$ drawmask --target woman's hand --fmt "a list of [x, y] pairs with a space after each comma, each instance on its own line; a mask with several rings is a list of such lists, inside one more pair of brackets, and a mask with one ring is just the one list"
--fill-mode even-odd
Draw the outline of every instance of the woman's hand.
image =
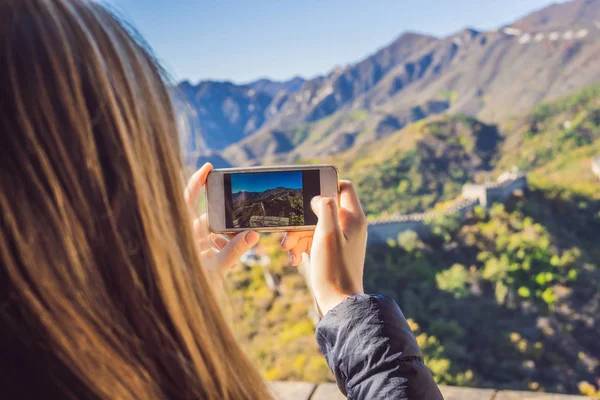
[[310, 264], [307, 278], [320, 311], [323, 315], [347, 298], [364, 292], [363, 285], [363, 274], [367, 234], [367, 221], [353, 184], [348, 181], [340, 181], [340, 205], [339, 210], [335, 199], [318, 196], [312, 200], [311, 206], [318, 218], [318, 223], [314, 232], [288, 232], [282, 242], [282, 247], [289, 252], [292, 265], [298, 265], [302, 258], [302, 253], [306, 252], [310, 254]]
[[201, 190], [206, 184], [208, 174], [212, 171], [213, 167], [210, 163], [206, 163], [192, 176], [185, 191], [184, 195], [193, 223], [194, 234], [199, 247], [201, 261], [203, 266], [210, 274], [214, 274], [218, 276], [224, 276], [228, 270], [235, 266], [240, 258], [245, 253], [258, 243], [260, 236], [257, 232], [251, 231], [245, 231], [234, 236], [229, 239], [222, 235], [211, 233], [208, 228], [207, 217], [205, 213], [196, 218], [196, 207], [201, 195]]

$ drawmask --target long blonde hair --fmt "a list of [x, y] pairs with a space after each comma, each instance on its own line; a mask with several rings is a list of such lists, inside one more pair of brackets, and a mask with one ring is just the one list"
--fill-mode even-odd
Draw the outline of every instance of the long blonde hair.
[[3, 379], [2, 397], [10, 398], [145, 399], [260, 399], [269, 397], [265, 383], [237, 345], [199, 261], [183, 196], [182, 164], [178, 149], [176, 120], [162, 72], [142, 42], [110, 12], [91, 0], [3, 0], [0, 4], [0, 286], [0, 373]]

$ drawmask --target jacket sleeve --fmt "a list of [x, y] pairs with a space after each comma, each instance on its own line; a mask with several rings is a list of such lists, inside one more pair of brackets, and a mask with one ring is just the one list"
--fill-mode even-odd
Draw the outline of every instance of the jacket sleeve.
[[438, 400], [443, 398], [428, 368], [424, 365], [421, 351], [399, 307], [391, 298], [377, 295], [357, 295], [346, 300], [328, 312], [317, 326], [316, 335], [318, 344], [335, 376], [339, 388], [348, 399], [356, 400], [401, 399]]

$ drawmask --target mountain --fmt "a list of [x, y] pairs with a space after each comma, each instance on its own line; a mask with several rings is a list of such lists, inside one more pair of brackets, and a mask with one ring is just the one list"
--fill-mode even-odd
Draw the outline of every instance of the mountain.
[[555, 101], [540, 104], [528, 113], [516, 118], [510, 118], [497, 125], [484, 123], [472, 117], [461, 115], [443, 115], [412, 124], [386, 137], [343, 152], [328, 160], [338, 166], [344, 177], [354, 182], [367, 215], [373, 217], [394, 213], [406, 213], [431, 209], [437, 204], [452, 200], [460, 196], [463, 183], [483, 182], [514, 168], [528, 172], [528, 179], [539, 186], [550, 187], [558, 185], [580, 195], [599, 201], [598, 179], [592, 171], [592, 161], [596, 155], [600, 155], [600, 84], [596, 84]]
[[369, 217], [389, 213], [405, 213], [428, 210], [438, 203], [454, 199], [460, 195], [463, 183], [484, 180], [492, 171], [500, 156], [504, 138], [500, 134], [497, 126], [483, 123], [471, 117], [463, 115], [445, 115], [415, 123], [389, 136], [342, 153], [331, 160], [344, 174], [346, 178], [351, 178], [357, 187], [364, 204], [363, 208]]
[[265, 78], [257, 80], [246, 85], [257, 91], [263, 92], [268, 94], [274, 97], [278, 92], [282, 91], [290, 93], [294, 93], [300, 90], [304, 84], [306, 80], [298, 76], [286, 81], [281, 82], [279, 81], [273, 81]]
[[220, 150], [232, 143], [237, 142], [256, 131], [271, 116], [279, 112], [277, 104], [289, 94], [300, 90], [305, 81], [300, 76], [287, 81], [281, 82], [262, 79], [243, 85], [236, 85], [230, 82], [206, 81], [194, 85], [187, 81], [183, 81], [173, 89], [177, 107], [193, 133], [192, 137], [187, 138], [188, 152], [197, 152], [205, 156], [212, 150]]
[[[505, 133], [503, 143], [499, 150], [501, 156], [494, 168], [499, 171], [506, 170], [515, 166], [522, 170], [530, 171], [530, 179], [534, 179], [544, 186], [560, 186], [580, 195], [584, 195], [595, 199], [600, 199], [600, 191], [598, 187], [598, 178], [594, 174], [592, 168], [592, 160], [600, 154], [600, 84], [596, 84], [553, 102], [540, 104], [524, 116], [506, 121], [500, 125]], [[600, 209], [597, 215], [600, 219]]]
[[256, 225], [252, 225], [252, 217], [278, 217], [286, 219], [285, 224], [289, 223], [293, 225], [302, 225], [304, 221], [304, 207], [302, 189], [293, 189], [279, 187], [261, 192], [251, 192], [243, 191], [234, 194], [232, 199], [233, 203], [233, 218], [235, 226], [262, 226], [261, 222], [255, 222]]
[[[278, 188], [269, 189], [262, 192], [254, 192], [242, 191], [233, 193], [232, 198], [234, 208], [238, 208], [242, 206], [242, 204], [249, 201], [252, 203], [261, 202], [265, 202], [265, 204], [273, 199], [285, 198], [287, 196], [293, 196], [299, 193], [301, 195], [303, 190], [299, 189], [293, 189], [281, 187], [276, 187]], [[267, 213], [269, 210], [267, 207]]]
[[248, 86], [239, 86], [229, 82], [220, 82], [208, 81], [193, 85], [186, 80], [176, 87], [177, 97], [180, 103], [187, 107], [179, 107], [194, 132], [192, 139], [188, 144], [188, 151], [197, 151], [202, 144], [208, 149], [222, 149], [231, 143], [237, 142], [246, 136], [252, 133], [265, 122], [273, 97], [267, 93], [255, 90]]
[[190, 102], [197, 109], [201, 128], [193, 136], [204, 138], [207, 147], [218, 150], [227, 163], [234, 165], [249, 165], [261, 163], [295, 162], [308, 158], [331, 156], [390, 134], [415, 121], [441, 113], [462, 113], [492, 124], [512, 115], [520, 115], [542, 101], [554, 99], [600, 80], [600, 70], [596, 67], [600, 61], [600, 0], [575, 0], [566, 3], [554, 4], [499, 29], [487, 32], [466, 29], [444, 38], [414, 33], [406, 33], [363, 60], [307, 81], [300, 85], [275, 85], [273, 90], [268, 82], [257, 81], [252, 89], [248, 85], [227, 87], [227, 95], [218, 95], [222, 89], [215, 87], [216, 95], [204, 91], [200, 101]]
[[600, 3], [593, 0], [580, 0], [578, 1], [571, 1], [560, 3], [555, 3], [543, 9], [533, 13], [518, 21], [510, 26], [524, 31], [539, 30], [543, 31], [559, 29], [569, 26], [593, 26], [598, 24], [598, 15], [600, 15]]
[[[492, 125], [465, 115], [445, 114], [421, 120], [378, 139], [351, 147], [329, 159], [340, 168], [343, 177], [354, 181], [364, 209], [370, 217], [442, 206], [459, 195], [462, 183], [491, 179], [516, 166], [527, 172], [528, 188], [517, 192], [505, 202], [479, 206], [462, 218], [452, 215], [432, 220], [430, 236], [407, 230], [384, 244], [367, 248], [364, 273], [365, 291], [394, 297], [402, 309], [424, 355], [424, 360], [438, 384], [504, 389], [581, 394], [598, 399], [600, 380], [600, 255], [597, 236], [600, 229], [600, 183], [592, 171], [592, 161], [600, 152], [600, 83], [551, 102], [543, 102], [522, 115]], [[334, 381], [314, 340], [313, 301], [305, 281], [280, 248], [281, 236], [271, 235], [261, 239], [260, 252], [269, 256], [272, 263], [233, 269], [230, 278], [230, 294], [236, 311], [236, 335], [268, 380]]]

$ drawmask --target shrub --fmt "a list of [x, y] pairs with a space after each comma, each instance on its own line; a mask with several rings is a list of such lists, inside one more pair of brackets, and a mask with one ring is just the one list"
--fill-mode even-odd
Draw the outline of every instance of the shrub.
[[453, 294], [455, 298], [460, 298], [467, 297], [469, 293], [467, 286], [469, 278], [469, 273], [463, 265], [459, 264], [454, 264], [451, 268], [437, 274], [436, 279], [438, 288], [442, 290]]

